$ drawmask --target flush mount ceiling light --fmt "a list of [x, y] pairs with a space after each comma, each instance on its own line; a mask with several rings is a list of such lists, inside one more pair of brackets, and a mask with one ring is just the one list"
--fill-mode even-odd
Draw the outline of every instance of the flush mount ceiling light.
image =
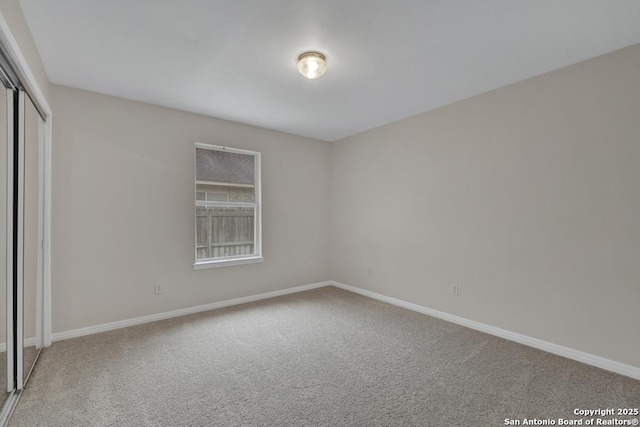
[[316, 79], [320, 77], [325, 73], [327, 66], [326, 58], [323, 54], [316, 52], [306, 52], [299, 55], [297, 66], [300, 73], [307, 79]]

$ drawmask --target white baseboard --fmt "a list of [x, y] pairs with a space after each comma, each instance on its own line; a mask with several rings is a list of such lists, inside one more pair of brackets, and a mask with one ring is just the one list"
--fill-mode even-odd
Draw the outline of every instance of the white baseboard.
[[52, 334], [52, 341], [58, 341], [123, 328], [152, 322], [221, 308], [252, 302], [305, 291], [332, 285], [332, 282], [327, 281], [269, 292], [245, 297], [176, 310], [119, 321], [87, 327]]
[[374, 299], [421, 313], [476, 330], [538, 349], [610, 371], [636, 379], [640, 379], [640, 368], [587, 353], [538, 339], [492, 326], [408, 302], [338, 282], [332, 281], [333, 286]]
[[[36, 337], [32, 337], [24, 340], [24, 346], [26, 347], [35, 346], [36, 344]], [[0, 343], [0, 353], [2, 353], [6, 352], [6, 342], [2, 342], [4, 343]]]
[[[633, 378], [640, 380], [640, 368], [545, 341], [478, 322], [454, 315], [394, 298], [335, 281], [327, 281], [280, 290], [182, 309], [93, 326], [52, 334], [52, 341], [58, 341], [103, 332], [206, 311], [262, 300], [328, 286], [334, 286], [338, 288], [434, 317], [538, 349]], [[5, 344], [0, 343], [0, 352], [3, 351]]]

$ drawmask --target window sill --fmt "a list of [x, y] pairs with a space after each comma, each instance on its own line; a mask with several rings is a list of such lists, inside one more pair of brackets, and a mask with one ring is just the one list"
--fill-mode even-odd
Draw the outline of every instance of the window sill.
[[258, 256], [257, 257], [239, 258], [221, 260], [207, 261], [203, 261], [194, 263], [193, 266], [194, 270], [231, 266], [247, 264], [260, 263], [264, 261], [264, 257]]

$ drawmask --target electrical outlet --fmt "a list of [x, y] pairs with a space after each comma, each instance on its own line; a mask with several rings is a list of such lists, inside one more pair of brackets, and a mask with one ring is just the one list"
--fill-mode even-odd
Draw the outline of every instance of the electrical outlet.
[[367, 275], [370, 277], [374, 276], [373, 275], [373, 271], [372, 267], [368, 267], [367, 271]]
[[313, 263], [311, 262], [309, 262], [307, 268], [308, 271], [311, 271], [313, 268]]
[[455, 296], [458, 296], [459, 294], [459, 288], [457, 284], [452, 284], [451, 287], [451, 294]]
[[162, 283], [160, 282], [156, 282], [154, 288], [154, 294], [159, 295], [163, 293], [164, 291], [164, 287]]

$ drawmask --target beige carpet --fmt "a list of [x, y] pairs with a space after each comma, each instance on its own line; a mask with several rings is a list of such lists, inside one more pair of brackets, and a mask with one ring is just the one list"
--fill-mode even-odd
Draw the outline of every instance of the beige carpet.
[[640, 408], [640, 382], [387, 304], [331, 287], [263, 301], [60, 342], [45, 350], [11, 420], [10, 426], [483, 426], [503, 426], [505, 418], [573, 418], [573, 408]]

